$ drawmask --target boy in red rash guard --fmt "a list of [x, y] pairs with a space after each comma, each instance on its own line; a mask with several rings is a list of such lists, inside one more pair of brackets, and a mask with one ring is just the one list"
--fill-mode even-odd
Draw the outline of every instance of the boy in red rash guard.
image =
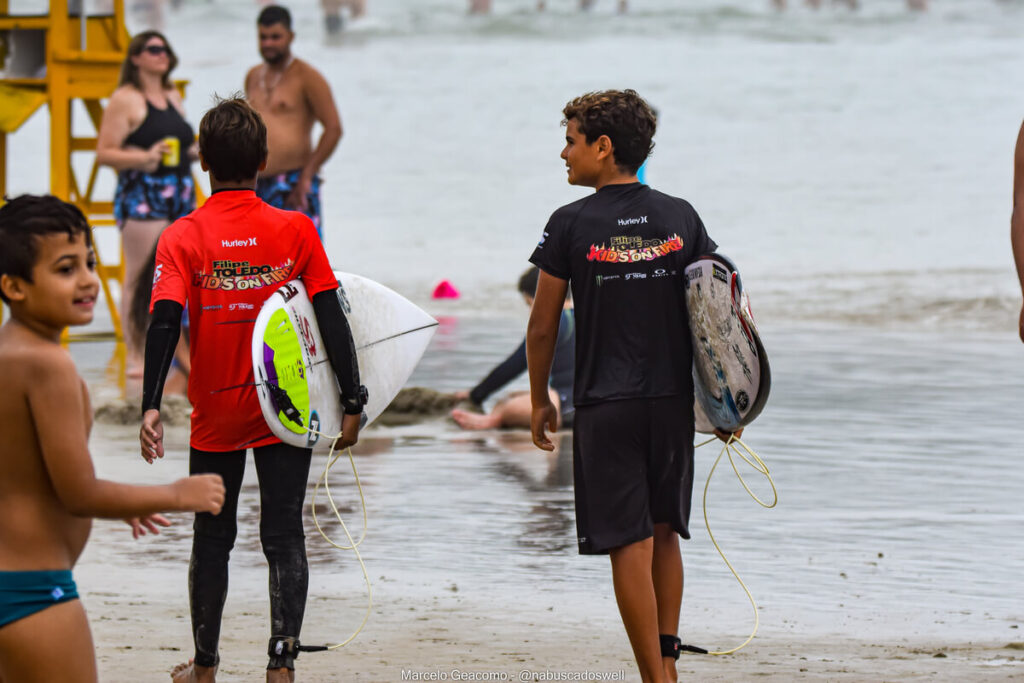
[[190, 446], [190, 472], [216, 472], [223, 477], [227, 492], [222, 515], [196, 514], [189, 580], [195, 658], [171, 673], [175, 681], [214, 681], [219, 658], [218, 645], [222, 612], [227, 593], [228, 560], [236, 534], [236, 513], [247, 448], [253, 448], [261, 495], [260, 538], [270, 569], [271, 637], [267, 681], [287, 681], [292, 677], [308, 584], [302, 513], [312, 452], [281, 443], [268, 428], [259, 405], [249, 350], [255, 320], [262, 303], [285, 281], [301, 278], [310, 296], [330, 360], [338, 378], [345, 413], [340, 448], [356, 443], [366, 392], [360, 385], [356, 356], [349, 327], [336, 293], [338, 285], [311, 220], [301, 213], [274, 209], [254, 195], [257, 174], [267, 164], [266, 128], [259, 114], [240, 98], [223, 101], [205, 114], [200, 126], [200, 162], [210, 174], [212, 197], [199, 209], [174, 223], [163, 233], [158, 244], [152, 296], [152, 321], [147, 336], [143, 396], [142, 455], [149, 463], [163, 455], [160, 396], [180, 330], [183, 307], [189, 305], [191, 360], [188, 397], [193, 406]]

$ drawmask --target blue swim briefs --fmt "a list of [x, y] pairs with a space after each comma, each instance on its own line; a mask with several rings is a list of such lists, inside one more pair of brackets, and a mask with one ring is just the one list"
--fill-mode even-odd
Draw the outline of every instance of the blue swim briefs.
[[0, 629], [8, 624], [41, 611], [53, 605], [79, 598], [77, 588], [70, 570], [43, 570], [41, 571], [0, 571]]
[[[298, 182], [302, 170], [293, 170], [286, 172], [258, 178], [255, 194], [265, 202], [275, 208], [288, 209], [285, 205], [285, 201]], [[320, 190], [321, 180], [319, 176], [314, 176], [311, 183], [310, 191], [307, 195], [308, 210], [304, 212], [313, 222], [322, 241]]]

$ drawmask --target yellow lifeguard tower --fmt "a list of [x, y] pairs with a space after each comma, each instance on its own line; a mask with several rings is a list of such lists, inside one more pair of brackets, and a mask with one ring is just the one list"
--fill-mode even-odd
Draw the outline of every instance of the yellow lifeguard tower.
[[[7, 191], [7, 136], [16, 131], [43, 105], [48, 105], [50, 117], [50, 170], [49, 189], [52, 194], [77, 205], [95, 228], [114, 225], [112, 201], [93, 199], [98, 167], [94, 159], [88, 179], [83, 185], [76, 176], [72, 162], [74, 152], [95, 152], [97, 137], [74, 137], [73, 132], [73, 102], [80, 100], [95, 131], [99, 130], [103, 112], [101, 100], [110, 96], [116, 87], [130, 38], [125, 25], [124, 0], [112, 0], [112, 11], [90, 16], [86, 11], [86, 0], [49, 0], [48, 15], [10, 14], [10, 0], [0, 0], [0, 69], [5, 77], [0, 80], [0, 202]], [[72, 339], [113, 339], [124, 342], [122, 323], [110, 289], [110, 281], [123, 281], [123, 267], [119, 257], [115, 266], [106, 265], [97, 252], [97, 268], [114, 328], [112, 332], [77, 335]]]

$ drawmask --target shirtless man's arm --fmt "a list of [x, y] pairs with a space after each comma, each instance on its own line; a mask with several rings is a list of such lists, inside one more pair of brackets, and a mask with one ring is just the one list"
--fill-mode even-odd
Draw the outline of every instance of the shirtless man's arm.
[[33, 373], [35, 380], [27, 389], [27, 397], [34, 423], [38, 428], [38, 437], [41, 454], [58, 500], [70, 514], [83, 517], [116, 518], [144, 517], [159, 511], [207, 511], [218, 513], [224, 500], [224, 487], [218, 475], [183, 478], [169, 485], [155, 486], [139, 486], [122, 484], [97, 478], [87, 446], [89, 428], [85, 390], [69, 355], [59, 347], [40, 350]]
[[319, 140], [309, 160], [303, 168], [299, 180], [286, 201], [286, 205], [308, 211], [307, 196], [311, 188], [313, 178], [336, 148], [343, 134], [342, 123], [331, 93], [330, 86], [320, 73], [304, 62], [299, 64], [302, 69], [302, 89], [314, 120], [322, 124], [323, 130]]
[[[1024, 124], [1022, 124], [1016, 143], [1014, 165], [1013, 196], [1013, 206], [1011, 218], [1011, 241], [1014, 258], [1021, 288], [1024, 293]], [[1024, 342], [1024, 306], [1022, 306], [1019, 321], [1019, 336]]]

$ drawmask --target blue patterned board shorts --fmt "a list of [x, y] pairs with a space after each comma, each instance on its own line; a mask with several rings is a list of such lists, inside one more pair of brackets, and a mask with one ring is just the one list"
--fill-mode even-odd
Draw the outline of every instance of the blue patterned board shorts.
[[119, 171], [114, 203], [114, 215], [118, 224], [122, 224], [126, 220], [166, 220], [173, 221], [193, 211], [196, 206], [194, 183], [192, 175], [164, 174], [150, 174], [135, 170]]
[[[293, 170], [267, 177], [262, 177], [258, 180], [255, 192], [264, 202], [276, 208], [287, 209], [285, 202], [292, 190], [297, 185], [302, 170]], [[320, 176], [314, 176], [311, 185], [310, 191], [307, 195], [308, 209], [305, 213], [313, 222], [322, 241], [321, 211], [320, 192], [321, 180]]]

